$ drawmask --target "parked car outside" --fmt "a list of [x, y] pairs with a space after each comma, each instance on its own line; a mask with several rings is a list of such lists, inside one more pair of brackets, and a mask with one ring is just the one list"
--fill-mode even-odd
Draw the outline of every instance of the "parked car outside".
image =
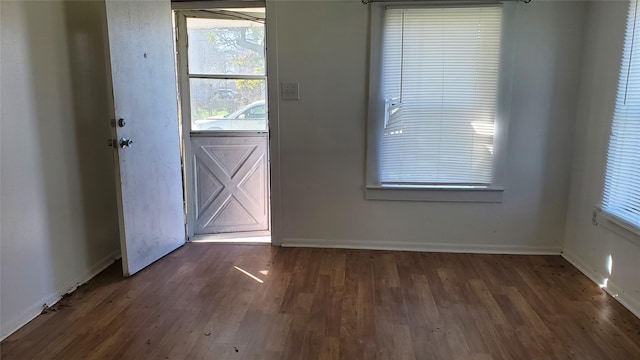
[[194, 130], [212, 130], [235, 131], [266, 131], [266, 105], [264, 100], [259, 100], [243, 107], [233, 112], [226, 115], [218, 115], [194, 121]]

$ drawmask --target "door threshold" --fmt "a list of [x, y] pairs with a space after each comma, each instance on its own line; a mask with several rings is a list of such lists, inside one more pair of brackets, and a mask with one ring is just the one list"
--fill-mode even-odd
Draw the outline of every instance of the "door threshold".
[[233, 243], [242, 244], [270, 244], [271, 240], [270, 231], [261, 231], [259, 232], [226, 233], [218, 234], [207, 234], [195, 235], [190, 238], [190, 242], [199, 243], [218, 243], [235, 244]]

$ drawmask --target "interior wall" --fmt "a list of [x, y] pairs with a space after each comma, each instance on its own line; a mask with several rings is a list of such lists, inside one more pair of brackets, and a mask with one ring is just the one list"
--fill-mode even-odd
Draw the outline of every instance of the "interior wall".
[[278, 139], [280, 150], [279, 166], [275, 175], [281, 185], [281, 239], [283, 245], [356, 247], [423, 250], [546, 253], [560, 253], [564, 236], [572, 144], [581, 59], [583, 29], [586, 6], [585, 2], [561, 1], [504, 4], [517, 7], [509, 34], [514, 37], [514, 65], [504, 201], [498, 204], [373, 201], [364, 199], [366, 119], [368, 79], [368, 8], [357, 1], [270, 1], [268, 20], [277, 15], [277, 82], [300, 82], [300, 101], [278, 101]]
[[119, 252], [118, 225], [112, 154], [106, 143], [110, 133], [105, 48], [104, 3], [100, 1], [74, 2], [50, 1], [3, 1], [1, 5], [0, 103], [1, 111], [1, 174], [0, 183], [2, 220], [0, 250], [0, 338], [4, 337], [41, 312], [43, 304], [51, 304], [64, 294], [90, 278], [112, 262]]
[[[640, 238], [620, 229], [601, 218], [597, 219], [597, 226], [592, 223], [594, 205], [601, 203], [610, 126], [613, 113], [624, 38], [628, 1], [595, 1], [589, 3], [588, 22], [582, 74], [575, 135], [575, 146], [572, 166], [571, 189], [568, 209], [564, 256], [599, 284], [604, 284], [607, 278], [607, 290], [615, 296], [639, 317], [640, 314]], [[610, 256], [612, 261], [611, 274], [608, 269]]]

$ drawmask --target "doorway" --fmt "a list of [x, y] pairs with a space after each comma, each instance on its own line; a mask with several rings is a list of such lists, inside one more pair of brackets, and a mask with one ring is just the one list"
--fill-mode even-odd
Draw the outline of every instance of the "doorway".
[[175, 10], [177, 58], [177, 72], [180, 101], [181, 127], [187, 233], [189, 241], [236, 242], [270, 242], [269, 135], [265, 39], [265, 7], [246, 8], [214, 8], [203, 10]]

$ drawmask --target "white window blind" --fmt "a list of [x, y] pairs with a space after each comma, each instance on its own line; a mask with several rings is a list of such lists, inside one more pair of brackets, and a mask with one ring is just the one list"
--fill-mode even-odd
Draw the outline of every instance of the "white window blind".
[[501, 29], [502, 7], [497, 5], [470, 7], [386, 8], [384, 16], [382, 58], [382, 91], [385, 102], [385, 116], [379, 151], [379, 176], [382, 184], [414, 184], [489, 185], [492, 179], [493, 153]]
[[627, 21], [627, 27], [619, 78], [617, 95], [607, 158], [602, 210], [640, 229], [640, 21], [638, 11], [638, 0], [632, 0], [630, 4]]

